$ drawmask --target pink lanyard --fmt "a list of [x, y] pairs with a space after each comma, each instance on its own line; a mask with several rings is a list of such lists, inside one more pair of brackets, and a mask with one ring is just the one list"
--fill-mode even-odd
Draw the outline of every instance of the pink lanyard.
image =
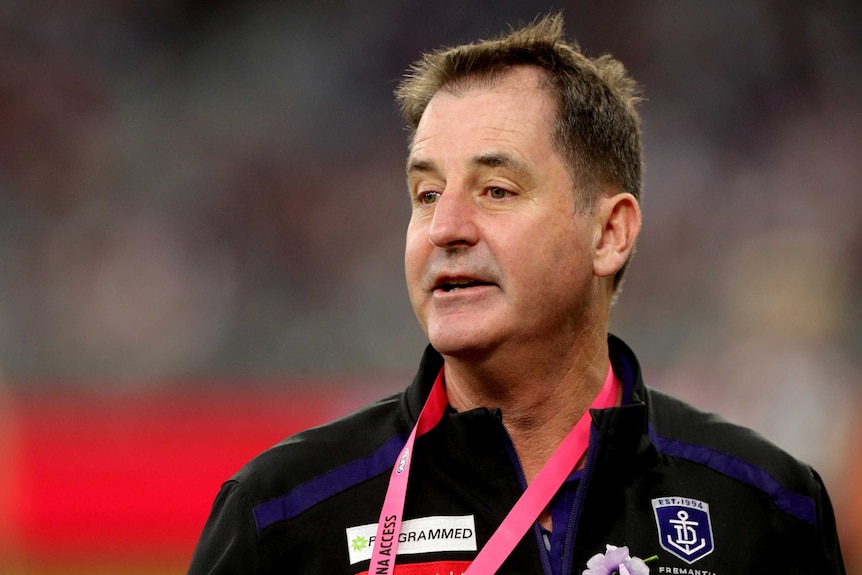
[[[615, 405], [617, 384], [610, 366], [602, 389], [589, 408], [581, 417], [510, 511], [504, 520], [468, 568], [464, 575], [489, 575], [495, 573], [539, 515], [586, 452], [589, 442], [591, 419], [589, 409], [604, 409]], [[374, 547], [368, 573], [376, 575], [389, 575], [393, 573], [415, 439], [434, 428], [440, 421], [448, 404], [443, 383], [442, 369], [434, 384], [430, 395], [391, 473], [389, 484], [380, 515]]]

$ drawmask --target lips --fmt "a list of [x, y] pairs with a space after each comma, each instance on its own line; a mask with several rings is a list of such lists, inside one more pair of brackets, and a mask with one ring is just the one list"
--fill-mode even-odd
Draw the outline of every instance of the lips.
[[434, 289], [435, 291], [439, 290], [445, 292], [449, 292], [476, 287], [494, 285], [490, 282], [478, 279], [465, 277], [445, 277], [439, 279], [435, 284]]

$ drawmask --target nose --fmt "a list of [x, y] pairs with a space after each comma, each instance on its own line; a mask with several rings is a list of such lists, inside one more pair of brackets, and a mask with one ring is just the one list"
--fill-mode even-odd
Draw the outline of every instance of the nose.
[[447, 189], [438, 197], [428, 234], [431, 242], [435, 247], [448, 248], [473, 245], [478, 241], [478, 231], [476, 219], [476, 206], [467, 193], [461, 190]]

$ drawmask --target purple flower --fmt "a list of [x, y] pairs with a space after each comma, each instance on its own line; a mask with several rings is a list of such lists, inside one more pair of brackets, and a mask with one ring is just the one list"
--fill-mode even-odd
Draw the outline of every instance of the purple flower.
[[[582, 575], [610, 575], [618, 573], [620, 575], [649, 575], [649, 569], [645, 561], [635, 557], [630, 557], [628, 548], [626, 546], [618, 547], [611, 545], [606, 545], [606, 554], [599, 553], [592, 557], [587, 563], [587, 569], [583, 571]], [[648, 561], [654, 559], [649, 557]]]

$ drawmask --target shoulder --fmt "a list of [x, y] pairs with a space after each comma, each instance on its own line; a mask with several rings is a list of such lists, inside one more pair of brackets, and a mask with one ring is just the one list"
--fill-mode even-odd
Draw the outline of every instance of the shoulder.
[[683, 476], [696, 478], [698, 493], [704, 493], [703, 501], [731, 500], [735, 503], [730, 512], [715, 510], [716, 520], [733, 526], [737, 533], [747, 533], [751, 541], [766, 547], [784, 546], [795, 553], [798, 565], [838, 568], [835, 572], [843, 572], [834, 513], [826, 488], [814, 469], [754, 430], [733, 423], [718, 415], [706, 412], [659, 391], [647, 388], [649, 439], [667, 469], [674, 468], [669, 474], [678, 482]]
[[702, 410], [684, 401], [656, 389], [647, 388], [649, 410], [650, 434], [667, 441], [697, 445], [748, 460], [755, 459], [770, 467], [779, 469], [788, 465], [793, 466], [803, 465], [800, 461], [755, 430], [732, 422], [720, 415]]
[[403, 392], [376, 401], [342, 418], [301, 432], [286, 439], [257, 455], [233, 476], [230, 481], [241, 486], [254, 505], [278, 498], [314, 483], [316, 479], [329, 475], [328, 483], [336, 479], [332, 472], [337, 470], [344, 481], [354, 480], [364, 475], [372, 475], [391, 466], [390, 455], [394, 459], [410, 430], [403, 407]]
[[380, 399], [344, 417], [291, 436], [260, 454], [243, 467], [231, 480], [243, 486], [254, 504], [281, 497], [298, 489], [306, 489], [295, 496], [313, 489], [316, 493], [339, 488], [346, 489], [390, 469], [408, 436], [442, 366], [443, 358], [428, 345], [421, 360], [418, 372], [411, 384], [401, 391]]
[[[209, 573], [270, 572], [267, 566], [274, 558], [269, 545], [264, 542], [269, 528], [296, 518], [334, 497], [388, 471], [402, 446], [408, 425], [402, 393], [379, 400], [343, 418], [296, 434], [259, 454], [222, 485], [198, 543], [189, 573]], [[359, 505], [361, 500], [354, 497], [349, 503]], [[334, 517], [325, 513], [316, 517]], [[288, 538], [294, 543], [295, 533]], [[316, 530], [304, 530], [306, 535]]]
[[651, 441], [658, 452], [664, 456], [688, 461], [708, 468], [727, 477], [759, 489], [771, 495], [782, 508], [792, 509], [794, 515], [806, 515], [805, 519], [813, 520], [808, 514], [814, 512], [807, 502], [810, 497], [818, 497], [823, 485], [811, 467], [754, 430], [731, 422], [719, 415], [701, 410], [683, 401], [655, 389], [646, 388], [649, 418], [648, 431]]
[[632, 407], [641, 403], [646, 412], [647, 434], [656, 451], [667, 461], [687, 462], [715, 472], [726, 477], [767, 491], [776, 498], [785, 493], [821, 495], [822, 483], [810, 466], [802, 462], [756, 431], [731, 422], [717, 414], [706, 412], [670, 395], [644, 384], [638, 360], [632, 350], [621, 340], [610, 335], [609, 344], [614, 369], [626, 383]]

